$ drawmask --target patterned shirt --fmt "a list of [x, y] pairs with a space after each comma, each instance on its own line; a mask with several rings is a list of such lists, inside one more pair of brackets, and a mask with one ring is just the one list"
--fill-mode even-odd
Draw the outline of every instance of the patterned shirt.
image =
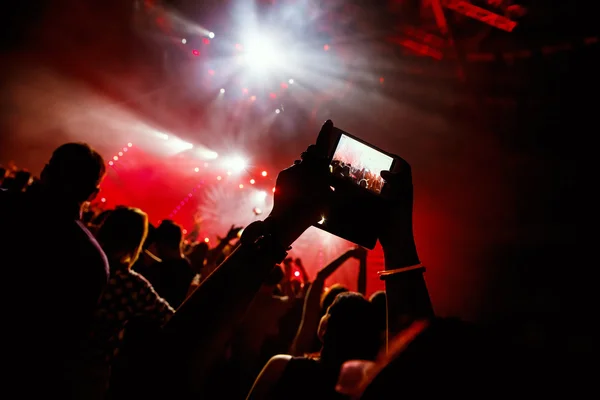
[[134, 317], [145, 317], [164, 325], [176, 311], [162, 298], [156, 292], [148, 281], [141, 275], [124, 266], [119, 266], [111, 270], [111, 276], [99, 303], [99, 307], [96, 313], [96, 322], [92, 333], [90, 350], [93, 356], [100, 356], [109, 361], [118, 354], [127, 322]]

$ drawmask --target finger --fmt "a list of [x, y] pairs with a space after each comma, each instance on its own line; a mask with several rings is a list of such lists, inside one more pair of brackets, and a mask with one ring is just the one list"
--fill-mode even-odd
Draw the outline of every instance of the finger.
[[386, 170], [382, 171], [381, 172], [381, 177], [387, 182], [394, 181], [396, 177], [396, 174]]
[[315, 149], [320, 156], [326, 157], [332, 137], [333, 128], [334, 126], [332, 120], [327, 120], [322, 126], [318, 136], [316, 144]]

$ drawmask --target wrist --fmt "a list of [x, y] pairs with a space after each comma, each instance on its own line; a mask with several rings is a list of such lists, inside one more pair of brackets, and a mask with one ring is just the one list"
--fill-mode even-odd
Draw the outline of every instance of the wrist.
[[413, 266], [421, 263], [415, 245], [414, 239], [411, 239], [383, 247], [385, 266], [386, 270], [396, 269]]
[[269, 231], [283, 247], [290, 247], [293, 242], [297, 240], [304, 231], [308, 228], [295, 222], [296, 221], [276, 216], [271, 215], [264, 220]]

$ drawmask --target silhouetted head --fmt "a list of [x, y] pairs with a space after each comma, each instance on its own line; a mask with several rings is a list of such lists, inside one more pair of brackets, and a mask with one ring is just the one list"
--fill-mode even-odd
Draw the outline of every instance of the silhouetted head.
[[321, 316], [325, 315], [329, 307], [333, 302], [338, 295], [342, 293], [349, 292], [349, 289], [344, 286], [340, 284], [335, 284], [330, 287], [328, 291], [323, 294], [321, 300]]
[[378, 291], [373, 293], [369, 299], [369, 301], [373, 304], [375, 313], [380, 324], [380, 328], [385, 331], [387, 323], [387, 300], [385, 291]]
[[50, 160], [43, 170], [41, 176], [41, 181], [44, 187], [54, 195], [65, 201], [81, 204], [88, 200], [92, 200], [97, 194], [99, 190], [99, 186], [106, 172], [103, 158], [94, 150], [88, 145], [84, 143], [67, 143], [57, 148], [54, 152]]
[[24, 191], [30, 184], [32, 180], [32, 174], [28, 171], [24, 170], [20, 170], [15, 173], [14, 189], [17, 191]]
[[142, 245], [146, 237], [148, 229], [148, 219], [146, 214], [139, 209], [123, 207], [120, 207], [109, 213], [98, 231], [97, 235], [97, 239], [106, 254], [109, 261], [114, 262], [131, 267], [137, 259], [142, 249]]
[[207, 243], [203, 242], [198, 242], [200, 243], [195, 244], [188, 257], [191, 263], [195, 273], [200, 273], [207, 257], [209, 251], [209, 247]]
[[159, 254], [165, 251], [180, 252], [183, 239], [183, 235], [182, 228], [177, 224], [170, 220], [163, 220], [155, 231], [155, 241]]
[[318, 329], [319, 337], [323, 344], [321, 355], [321, 360], [325, 363], [332, 366], [340, 365], [344, 362], [350, 360], [375, 360], [381, 348], [381, 331], [377, 325], [377, 321], [372, 304], [360, 293], [352, 292], [339, 294], [328, 309], [326, 314], [322, 318]]

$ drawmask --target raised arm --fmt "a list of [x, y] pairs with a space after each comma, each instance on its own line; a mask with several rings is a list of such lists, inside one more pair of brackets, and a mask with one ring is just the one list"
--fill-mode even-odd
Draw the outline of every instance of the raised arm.
[[386, 208], [387, 219], [380, 233], [379, 239], [384, 252], [386, 272], [380, 274], [386, 285], [388, 325], [388, 337], [397, 334], [409, 326], [414, 321], [435, 316], [423, 274], [425, 269], [421, 264], [417, 251], [413, 233], [412, 215], [413, 211], [413, 188], [410, 164], [398, 157], [397, 164], [400, 170], [394, 174], [383, 170], [382, 175], [387, 184], [383, 193], [387, 197]]
[[306, 285], [310, 283], [310, 279], [302, 262], [300, 258], [296, 258], [295, 263], [300, 272], [303, 284]]
[[[330, 192], [327, 176], [327, 159], [316, 146], [311, 146], [302, 156], [302, 161], [281, 172], [277, 178], [273, 212], [265, 221], [253, 223], [245, 229], [240, 245], [194, 292], [180, 307], [164, 330], [165, 335], [163, 371], [168, 375], [160, 380], [174, 382], [164, 391], [168, 398], [186, 397], [201, 394], [209, 370], [223, 353], [228, 342], [265, 278], [274, 266], [285, 258], [287, 249], [310, 225], [319, 219]], [[328, 121], [322, 129], [332, 129], [332, 124]]]
[[302, 320], [289, 352], [293, 355], [299, 356], [311, 351], [311, 347], [320, 321], [321, 311], [321, 306], [320, 302], [326, 280], [329, 277], [342, 265], [349, 259], [353, 257], [357, 257], [361, 252], [356, 249], [351, 249], [341, 255], [318, 272], [308, 291], [304, 304]]

